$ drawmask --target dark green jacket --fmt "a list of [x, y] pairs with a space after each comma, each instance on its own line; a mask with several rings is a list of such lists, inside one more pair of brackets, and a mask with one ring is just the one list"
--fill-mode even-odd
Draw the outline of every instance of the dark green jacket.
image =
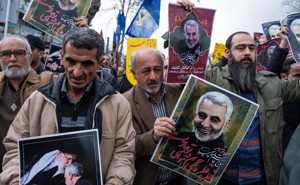
[[300, 166], [300, 127], [299, 125], [292, 136], [283, 158], [283, 164], [280, 173], [280, 185], [297, 185], [299, 184]]
[[[263, 156], [262, 155], [265, 170], [266, 180], [268, 185], [274, 185], [278, 184], [279, 173], [282, 159], [282, 133], [284, 124], [282, 107], [283, 103], [286, 103], [300, 100], [300, 78], [288, 79], [280, 80], [276, 74], [266, 71], [259, 71], [256, 76], [256, 86], [253, 90], [256, 100], [259, 105], [259, 109], [258, 111], [260, 123], [261, 141]], [[222, 68], [215, 66], [216, 67], [206, 69], [206, 79], [211, 82], [221, 87], [231, 91], [237, 94], [240, 94], [240, 90], [234, 85], [227, 66]]]

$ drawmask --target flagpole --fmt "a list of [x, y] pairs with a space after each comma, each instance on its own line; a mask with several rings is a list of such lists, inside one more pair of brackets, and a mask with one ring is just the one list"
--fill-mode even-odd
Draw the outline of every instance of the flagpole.
[[11, 0], [8, 0], [6, 13], [5, 24], [4, 33], [4, 37], [6, 37], [8, 30], [8, 24], [9, 16], [10, 12]]

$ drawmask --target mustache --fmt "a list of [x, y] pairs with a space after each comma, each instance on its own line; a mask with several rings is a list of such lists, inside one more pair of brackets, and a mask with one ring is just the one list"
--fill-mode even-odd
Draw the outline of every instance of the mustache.
[[155, 80], [149, 80], [148, 83], [148, 85], [157, 84], [157, 81]]
[[209, 127], [205, 127], [201, 124], [199, 124], [196, 126], [196, 130], [198, 130], [198, 131], [202, 129], [206, 130], [210, 132], [213, 130]]
[[242, 58], [241, 61], [241, 62], [246, 61], [248, 61], [253, 62], [252, 58], [247, 56], [247, 57]]
[[70, 75], [70, 79], [71, 78], [78, 80], [82, 80], [85, 79], [84, 75], [78, 76], [80, 77], [75, 77], [73, 73], [71, 73]]
[[7, 68], [16, 67], [22, 67], [21, 64], [17, 63], [9, 63], [7, 66]]

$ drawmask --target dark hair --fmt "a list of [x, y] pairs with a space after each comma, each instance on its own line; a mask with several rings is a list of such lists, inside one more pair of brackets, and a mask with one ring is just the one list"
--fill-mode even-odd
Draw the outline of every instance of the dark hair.
[[235, 35], [240, 34], [244, 34], [251, 35], [247, 32], [243, 31], [239, 31], [237, 32], [236, 32], [232, 34], [227, 38], [225, 46], [226, 46], [226, 49], [230, 50], [230, 49], [232, 45], [232, 40]]
[[97, 49], [96, 59], [99, 60], [103, 54], [104, 47], [104, 43], [103, 39], [100, 35], [99, 33], [92, 29], [79, 27], [76, 27], [76, 28], [69, 30], [63, 37], [62, 49], [63, 53], [66, 51], [66, 47], [67, 43], [70, 43], [73, 47], [78, 48], [82, 48], [90, 50], [95, 49]]
[[290, 70], [290, 66], [295, 63], [297, 62], [293, 59], [295, 58], [287, 58], [284, 62], [282, 68], [281, 73], [286, 73], [284, 74], [288, 75]]
[[42, 51], [46, 50], [45, 49], [45, 47], [44, 43], [41, 38], [33, 35], [28, 35], [25, 37], [30, 45], [32, 51], [33, 50], [37, 48]]

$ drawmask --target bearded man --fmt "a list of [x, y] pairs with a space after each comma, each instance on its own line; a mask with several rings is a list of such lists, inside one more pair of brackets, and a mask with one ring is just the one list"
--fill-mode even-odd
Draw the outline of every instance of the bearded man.
[[228, 65], [223, 67], [215, 66], [209, 66], [206, 73], [206, 79], [211, 82], [235, 93], [253, 102], [259, 104], [259, 109], [250, 126], [245, 136], [221, 178], [220, 184], [224, 185], [231, 184], [251, 184], [256, 185], [265, 184], [269, 185], [278, 184], [279, 171], [281, 166], [282, 154], [282, 132], [284, 123], [283, 121], [282, 104], [300, 100], [300, 82], [299, 78], [289, 79], [279, 79], [276, 74], [266, 71], [260, 71], [256, 73], [256, 58], [255, 41], [249, 33], [241, 31], [231, 34], [226, 42], [226, 53], [228, 57]]
[[[2, 142], [7, 133], [9, 127], [19, 110], [21, 106], [33, 91], [42, 86], [48, 83], [53, 80], [55, 76], [50, 72], [45, 72], [40, 76], [30, 67], [30, 63], [32, 55], [32, 52], [29, 44], [27, 40], [14, 36], [9, 37], [5, 37], [0, 43], [0, 63], [2, 70], [0, 73], [0, 96], [1, 94], [0, 103], [0, 119], [1, 125], [0, 138]], [[6, 152], [4, 146], [1, 141], [0, 148], [0, 159], [1, 165], [3, 157]], [[2, 173], [2, 166], [0, 170]]]

